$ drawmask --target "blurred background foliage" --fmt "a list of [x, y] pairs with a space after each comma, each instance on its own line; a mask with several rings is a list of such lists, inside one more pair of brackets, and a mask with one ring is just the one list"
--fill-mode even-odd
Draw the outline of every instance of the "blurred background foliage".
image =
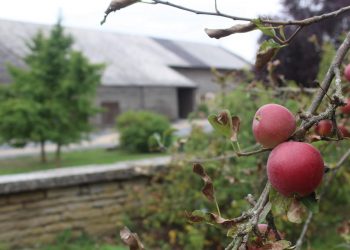
[[[132, 195], [133, 200], [137, 196], [144, 201], [139, 210], [129, 212], [126, 221], [127, 226], [133, 230], [138, 232], [145, 244], [152, 249], [189, 249], [224, 249], [230, 240], [226, 236], [227, 230], [214, 225], [189, 223], [186, 214], [198, 209], [208, 212], [215, 212], [215, 205], [207, 201], [200, 191], [203, 185], [202, 180], [192, 173], [192, 162], [196, 159], [207, 159], [203, 164], [207, 172], [213, 179], [219, 206], [224, 218], [230, 218], [237, 217], [250, 206], [243, 198], [250, 193], [258, 197], [266, 180], [265, 168], [268, 152], [248, 157], [219, 159], [214, 161], [209, 159], [220, 156], [233, 154], [232, 147], [228, 141], [214, 132], [206, 132], [204, 128], [194, 125], [189, 136], [185, 138], [178, 138], [177, 144], [169, 149], [173, 155], [173, 163], [169, 171], [153, 178], [149, 189], [143, 190], [136, 190]], [[229, 109], [232, 115], [238, 115], [241, 119], [241, 126], [239, 134], [239, 141], [243, 151], [250, 151], [257, 146], [251, 130], [252, 118], [259, 107], [267, 103], [276, 103], [286, 106], [295, 114], [304, 110], [311, 103], [312, 93], [304, 92], [292, 82], [287, 82], [282, 91], [277, 88], [272, 88], [259, 82], [253, 81], [240, 85], [233, 91], [224, 95], [218, 95], [217, 99], [208, 103], [207, 107], [202, 109], [214, 113], [223, 108]], [[350, 196], [350, 173], [347, 160], [346, 166], [338, 172], [337, 177], [328, 189], [320, 205], [320, 211], [316, 216], [308, 232], [307, 243], [308, 249], [342, 249], [341, 244], [345, 242], [337, 231], [345, 221], [349, 220]], [[334, 165], [349, 147], [349, 140], [336, 142], [318, 142], [313, 144], [322, 152], [325, 162], [329, 165]], [[286, 235], [286, 239], [295, 242], [301, 231], [303, 224], [291, 224], [284, 216], [276, 218], [278, 229]], [[323, 64], [335, 50], [325, 48]], [[338, 121], [343, 121], [344, 117], [339, 114]]]

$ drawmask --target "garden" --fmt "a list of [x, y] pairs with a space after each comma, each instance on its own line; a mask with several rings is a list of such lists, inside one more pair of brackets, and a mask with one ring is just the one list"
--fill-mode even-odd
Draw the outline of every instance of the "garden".
[[[192, 13], [243, 22], [229, 28], [204, 30], [209, 37], [219, 39], [241, 33], [256, 31], [261, 33], [259, 48], [252, 68], [237, 72], [228, 72], [212, 69], [213, 83], [220, 87], [213, 98], [203, 98], [187, 119], [191, 127], [189, 135], [178, 135], [166, 116], [144, 110], [123, 112], [115, 120], [115, 129], [120, 135], [120, 144], [115, 148], [62, 152], [62, 147], [80, 141], [94, 130], [88, 120], [102, 110], [95, 109], [91, 101], [94, 96], [105, 65], [90, 63], [84, 55], [72, 50], [73, 39], [65, 34], [59, 21], [46, 39], [40, 32], [32, 39], [31, 53], [24, 59], [31, 70], [8, 66], [15, 84], [0, 88], [0, 116], [4, 118], [0, 124], [0, 141], [15, 147], [22, 147], [29, 143], [37, 143], [41, 147], [40, 156], [29, 156], [0, 160], [0, 175], [23, 173], [74, 166], [100, 165], [166, 156], [171, 159], [170, 163], [151, 175], [128, 169], [115, 179], [107, 177], [105, 184], [99, 179], [92, 184], [85, 179], [72, 188], [65, 184], [54, 190], [36, 190], [40, 199], [48, 199], [37, 203], [54, 205], [66, 193], [79, 200], [78, 204], [85, 209], [85, 201], [91, 199], [92, 209], [98, 218], [100, 211], [106, 211], [118, 192], [123, 192], [117, 209], [113, 233], [98, 235], [74, 232], [75, 226], [58, 234], [53, 242], [36, 246], [41, 250], [75, 249], [98, 250], [247, 250], [267, 249], [276, 250], [291, 249], [302, 250], [350, 249], [350, 35], [349, 6], [343, 1], [327, 1], [315, 0], [308, 6], [288, 1], [283, 1], [289, 12], [288, 19], [277, 17], [262, 17], [252, 18], [232, 16], [220, 9], [216, 0], [213, 3], [214, 11], [204, 11], [161, 0], [149, 0], [146, 4], [161, 5]], [[101, 24], [111, 21], [110, 14], [145, 1], [127, 0], [113, 0], [107, 9]], [[191, 121], [206, 118], [212, 129], [210, 130]], [[74, 218], [64, 213], [72, 201], [68, 199], [60, 212], [75, 223]], [[56, 151], [50, 154], [45, 151], [46, 143], [55, 143]], [[98, 202], [96, 193], [108, 198]], [[11, 195], [5, 202], [18, 202]], [[126, 175], [134, 173], [134, 182]], [[34, 82], [36, 86], [28, 86], [29, 82]], [[26, 209], [27, 202], [20, 204]]]

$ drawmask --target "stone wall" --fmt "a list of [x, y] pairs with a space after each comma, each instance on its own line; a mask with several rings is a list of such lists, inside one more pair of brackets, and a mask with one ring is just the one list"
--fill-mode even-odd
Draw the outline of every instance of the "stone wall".
[[[24, 174], [0, 177], [0, 246], [5, 246], [5, 249], [25, 249], [53, 242], [59, 234], [66, 230], [71, 230], [73, 237], [85, 233], [93, 236], [108, 235], [115, 233], [122, 224], [123, 213], [132, 206], [138, 206], [137, 201], [130, 202], [130, 191], [136, 188], [142, 188], [147, 185], [149, 179], [154, 173], [165, 169], [170, 160], [167, 156], [153, 159], [100, 166], [92, 166], [81, 168], [75, 168], [59, 169], [28, 174]], [[129, 203], [125, 203], [129, 195]]]

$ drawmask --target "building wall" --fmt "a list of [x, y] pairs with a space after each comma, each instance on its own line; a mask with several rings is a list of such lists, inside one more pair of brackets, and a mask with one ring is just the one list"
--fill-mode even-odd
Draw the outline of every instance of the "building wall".
[[146, 110], [151, 110], [165, 115], [172, 120], [178, 119], [178, 105], [177, 92], [177, 88], [163, 87], [144, 87], [143, 92], [144, 90], [144, 106]]
[[[178, 118], [178, 110], [177, 89], [174, 87], [127, 87], [129, 86], [124, 87], [118, 86], [119, 87], [111, 86], [100, 86], [97, 91], [96, 104], [99, 108], [103, 102], [119, 102], [120, 113], [131, 110], [137, 111], [138, 110], [148, 110], [156, 112], [164, 115], [168, 117], [169, 119], [174, 120]], [[94, 119], [93, 117], [93, 123], [98, 126], [103, 126], [102, 121], [102, 114], [98, 114]]]
[[206, 93], [211, 92], [215, 93], [219, 91], [219, 89], [218, 85], [214, 83], [213, 79], [214, 79], [210, 70], [208, 69], [197, 69], [179, 68], [175, 68], [176, 70], [177, 71], [186, 77], [190, 79], [198, 85], [197, 91], [197, 95], [202, 95]]
[[[174, 68], [176, 71], [193, 81], [193, 82], [197, 84], [197, 90], [196, 95], [197, 103], [200, 99], [200, 97], [205, 95], [208, 93], [216, 93], [220, 91], [220, 86], [216, 83], [214, 81], [214, 77], [210, 69], [205, 69], [185, 68]], [[234, 84], [232, 84], [229, 88], [229, 89], [233, 89], [234, 88]], [[226, 71], [218, 70], [221, 72], [225, 72]]]

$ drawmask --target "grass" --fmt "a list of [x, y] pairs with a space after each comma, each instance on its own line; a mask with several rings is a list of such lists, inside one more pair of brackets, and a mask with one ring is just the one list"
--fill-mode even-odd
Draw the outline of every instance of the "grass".
[[71, 236], [71, 232], [69, 231], [65, 231], [58, 235], [56, 242], [52, 244], [40, 247], [38, 250], [129, 250], [125, 246], [121, 246], [115, 242], [112, 238], [109, 238], [108, 242], [98, 241], [84, 234], [77, 238], [73, 239]]
[[[104, 149], [89, 149], [91, 150], [86, 150], [66, 152], [62, 153], [62, 158], [61, 167], [80, 166], [88, 165], [93, 164], [106, 164], [119, 162], [124, 161], [141, 159], [161, 156], [165, 156], [165, 154], [157, 153], [130, 153], [120, 150], [114, 150], [108, 151]], [[16, 157], [18, 158], [4, 159], [0, 159], [0, 175], [32, 172], [34, 171], [51, 169], [56, 168], [54, 160], [54, 154], [49, 152], [48, 157], [48, 163], [41, 163], [39, 159], [39, 155]]]

